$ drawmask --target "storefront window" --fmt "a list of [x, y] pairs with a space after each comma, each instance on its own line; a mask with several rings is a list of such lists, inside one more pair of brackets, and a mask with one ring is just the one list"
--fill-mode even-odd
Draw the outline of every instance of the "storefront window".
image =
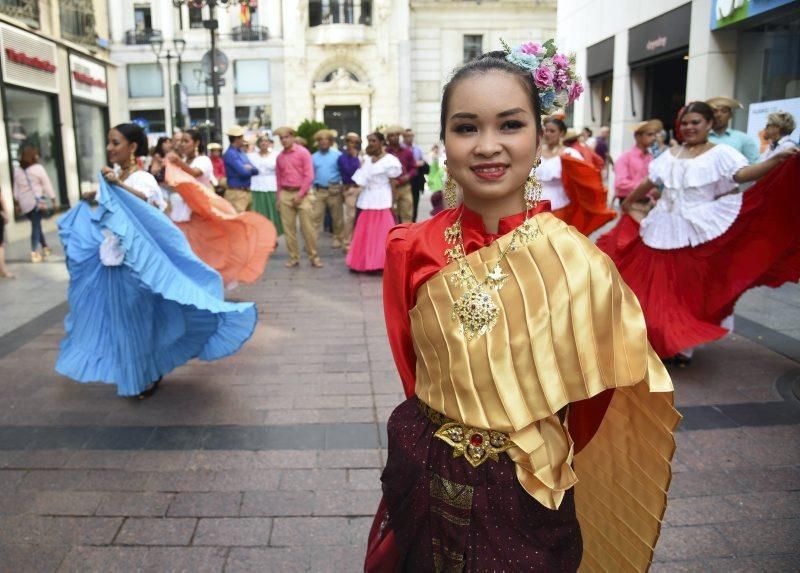
[[265, 59], [258, 60], [238, 60], [234, 62], [235, 72], [235, 92], [238, 94], [265, 94], [270, 92], [269, 61]]
[[78, 157], [78, 170], [81, 193], [97, 188], [97, 172], [106, 162], [105, 144], [107, 127], [106, 114], [105, 109], [98, 106], [74, 101], [73, 106]]
[[163, 97], [163, 86], [161, 68], [159, 64], [152, 64], [131, 64], [127, 66], [129, 97], [133, 98], [154, 97]]
[[206, 76], [203, 70], [200, 62], [181, 62], [181, 72], [182, 82], [186, 87], [189, 95], [204, 95], [211, 92], [210, 88], [206, 86]]
[[20, 148], [25, 144], [32, 144], [38, 149], [40, 162], [47, 172], [55, 191], [58, 202], [66, 205], [67, 199], [60, 183], [59, 171], [61, 167], [58, 157], [57, 132], [54, 125], [53, 104], [53, 96], [28, 91], [6, 86], [5, 90], [6, 100], [6, 125], [9, 151], [13, 167], [17, 167]]
[[165, 112], [162, 110], [130, 110], [131, 122], [136, 123], [142, 127], [147, 134], [154, 134], [166, 132]]
[[[745, 110], [750, 103], [787, 99], [800, 97], [800, 17], [778, 24], [773, 23], [741, 32], [739, 36], [737, 62], [737, 77], [735, 97], [744, 104]], [[746, 113], [739, 113], [734, 116], [733, 126], [738, 129], [745, 129], [747, 117]]]

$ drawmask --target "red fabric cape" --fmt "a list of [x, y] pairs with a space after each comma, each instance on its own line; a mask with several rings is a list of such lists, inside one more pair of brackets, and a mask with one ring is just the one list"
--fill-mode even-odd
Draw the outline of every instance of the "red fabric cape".
[[277, 232], [273, 223], [265, 217], [255, 212], [237, 213], [229, 202], [207, 189], [194, 178], [173, 164], [168, 163], [166, 169], [166, 180], [172, 189], [180, 194], [192, 211], [191, 219], [187, 222], [176, 223], [186, 236], [193, 250], [198, 257], [221, 274], [226, 285], [236, 282], [247, 283], [255, 282], [263, 273], [270, 255], [276, 247]]

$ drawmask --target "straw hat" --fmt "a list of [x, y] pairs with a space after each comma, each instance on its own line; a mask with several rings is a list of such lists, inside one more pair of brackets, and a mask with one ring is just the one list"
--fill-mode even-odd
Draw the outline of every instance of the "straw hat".
[[207, 147], [208, 151], [218, 150], [222, 150], [222, 145], [218, 143], [214, 142], [210, 143], [209, 143]]
[[564, 135], [562, 139], [564, 143], [571, 142], [576, 140], [580, 137], [580, 133], [576, 129], [572, 128], [568, 128]]
[[387, 126], [384, 130], [384, 134], [386, 135], [395, 134], [402, 134], [405, 130], [405, 128], [395, 124], [396, 125], [391, 125]]
[[229, 128], [225, 131], [225, 134], [230, 137], [242, 137], [246, 134], [244, 128], [238, 125], [236, 125]]
[[361, 142], [361, 138], [359, 134], [354, 132], [348, 132], [345, 136], [345, 141], [348, 141], [353, 140], [359, 142]]
[[296, 134], [295, 130], [291, 127], [287, 126], [283, 126], [273, 130], [273, 134], [279, 137], [286, 135], [294, 135]]
[[648, 129], [657, 132], [663, 130], [663, 123], [658, 119], [649, 119], [630, 126], [634, 134], [637, 134]]
[[723, 96], [717, 96], [706, 100], [706, 103], [713, 108], [722, 107], [726, 107], [732, 110], [735, 109], [744, 109], [742, 104], [737, 100], [729, 97]]

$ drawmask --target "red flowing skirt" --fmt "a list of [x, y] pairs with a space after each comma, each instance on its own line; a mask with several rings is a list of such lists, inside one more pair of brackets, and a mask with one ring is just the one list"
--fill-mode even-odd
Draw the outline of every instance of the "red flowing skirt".
[[608, 208], [606, 203], [607, 193], [603, 185], [600, 171], [590, 164], [567, 155], [562, 155], [562, 183], [570, 202], [567, 206], [552, 212], [554, 216], [575, 227], [582, 233], [587, 236], [615, 218], [616, 212]]
[[507, 455], [501, 453], [499, 461], [488, 461], [474, 469], [463, 457], [453, 458], [452, 447], [433, 435], [438, 428], [420, 409], [417, 398], [412, 397], [397, 407], [390, 417], [387, 428], [389, 441], [387, 465], [382, 475], [383, 497], [369, 537], [365, 568], [366, 572], [489, 571], [527, 571], [569, 573], [577, 570], [583, 554], [582, 540], [575, 510], [573, 490], [567, 492], [558, 510], [550, 510], [531, 497], [518, 482], [514, 464]]
[[649, 340], [660, 357], [670, 357], [683, 350], [724, 337], [728, 331], [720, 326], [720, 322], [732, 313], [739, 297], [749, 289], [759, 286], [775, 287], [800, 280], [800, 157], [793, 157], [765, 176], [744, 193], [742, 208], [735, 222], [722, 236], [698, 246], [669, 250], [654, 249], [644, 244], [639, 236], [639, 224], [628, 215], [623, 216], [615, 228], [597, 241], [597, 246], [611, 257], [626, 282], [638, 297], [646, 319]]

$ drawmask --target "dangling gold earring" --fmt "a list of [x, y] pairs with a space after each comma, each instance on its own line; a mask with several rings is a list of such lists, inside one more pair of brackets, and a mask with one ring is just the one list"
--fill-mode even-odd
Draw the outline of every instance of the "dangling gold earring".
[[136, 164], [136, 157], [135, 153], [131, 152], [130, 159], [130, 163], [129, 168], [133, 168]]
[[455, 208], [457, 203], [457, 193], [456, 184], [454, 180], [447, 169], [445, 167], [447, 180], [444, 186], [443, 193], [445, 205], [447, 209]]
[[524, 186], [524, 196], [526, 213], [531, 210], [537, 207], [540, 201], [542, 192], [542, 186], [535, 174], [535, 169], [540, 165], [541, 161], [540, 157], [537, 157], [533, 169]]

